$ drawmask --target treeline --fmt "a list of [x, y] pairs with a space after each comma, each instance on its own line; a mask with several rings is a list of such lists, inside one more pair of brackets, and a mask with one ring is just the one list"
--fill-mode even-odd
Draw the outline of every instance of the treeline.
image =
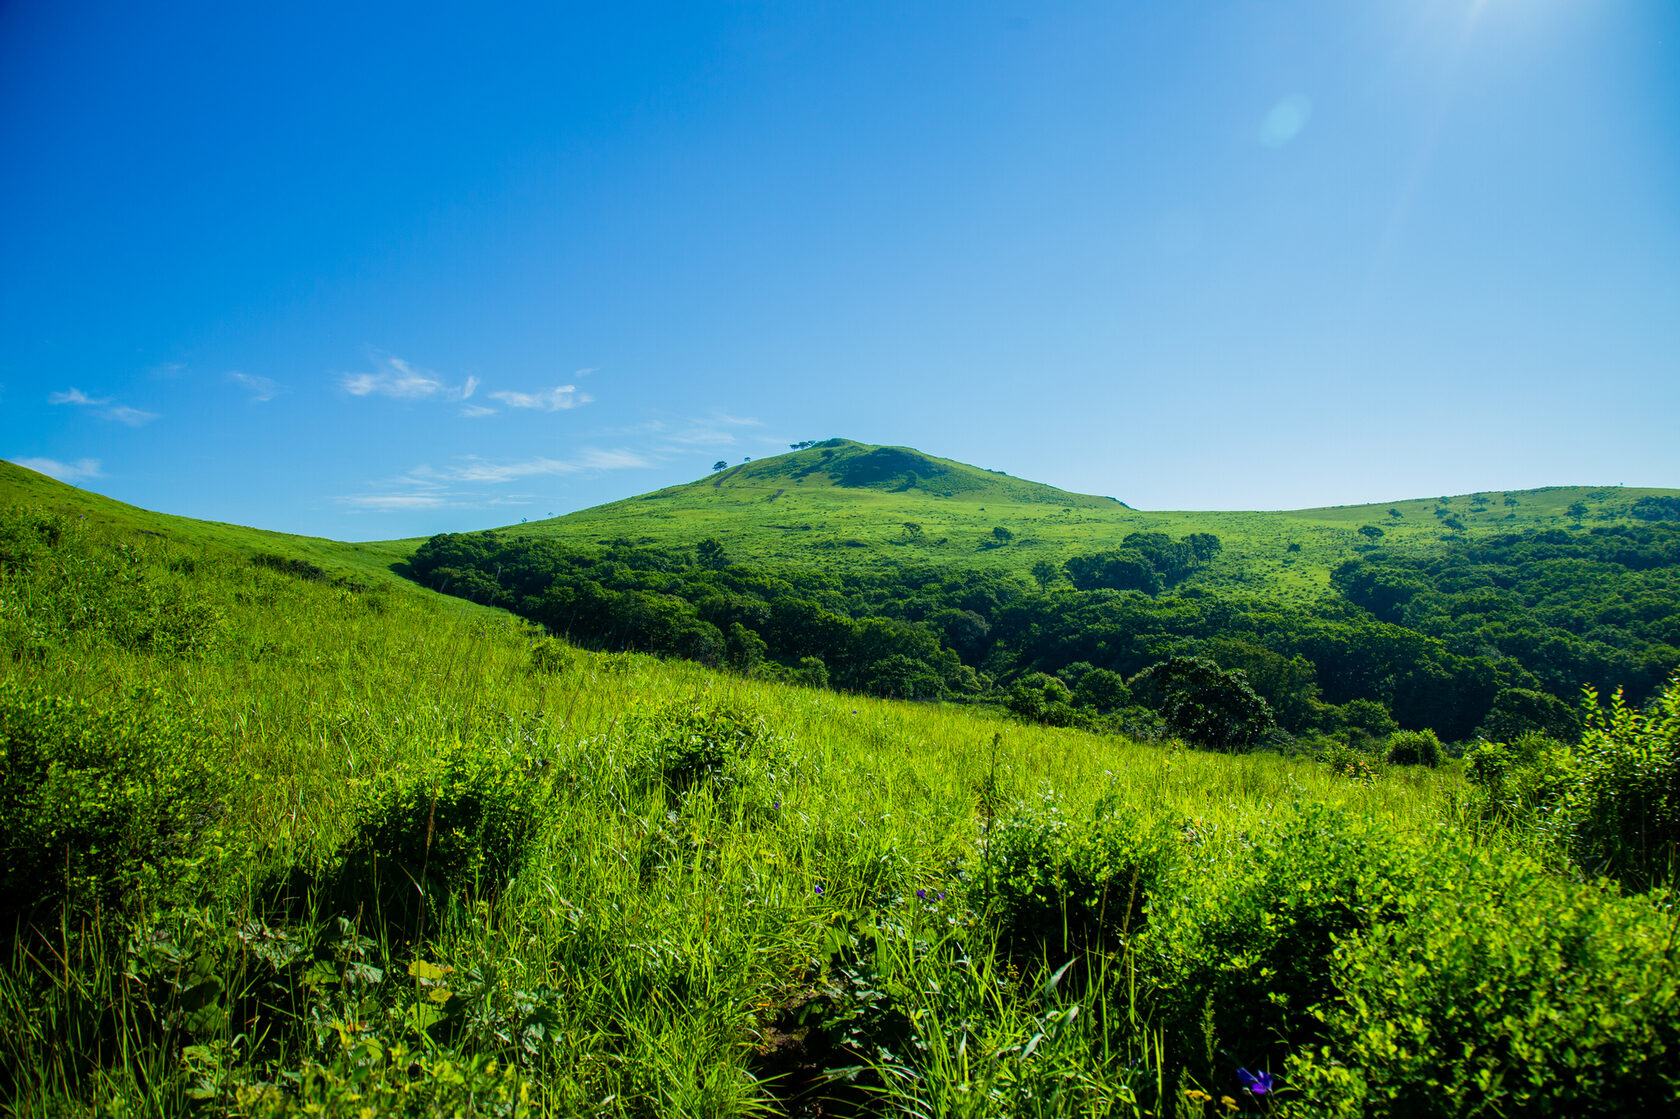
[[904, 698], [986, 697], [1007, 701], [1023, 715], [1064, 722], [1112, 715], [1159, 697], [1159, 689], [1130, 687], [1153, 667], [1197, 657], [1240, 679], [1290, 733], [1382, 738], [1398, 728], [1431, 728], [1447, 740], [1536, 730], [1567, 737], [1580, 687], [1625, 688], [1636, 701], [1654, 691], [1680, 660], [1680, 526], [1511, 535], [1422, 556], [1375, 550], [1336, 569], [1332, 595], [1305, 606], [1182, 584], [1221, 547], [1212, 534], [1133, 533], [1116, 549], [1037, 565], [1032, 584], [1005, 573], [907, 565], [845, 575], [735, 563], [715, 539], [691, 551], [650, 548], [622, 540], [591, 548], [487, 532], [433, 537], [412, 558], [410, 576], [435, 589], [508, 608], [584, 645], [678, 656], [753, 674]]

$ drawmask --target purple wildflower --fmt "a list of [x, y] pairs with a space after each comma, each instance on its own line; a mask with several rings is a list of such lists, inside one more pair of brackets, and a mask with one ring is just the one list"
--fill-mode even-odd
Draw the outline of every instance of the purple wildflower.
[[821, 896], [824, 892], [824, 887], [820, 884], [816, 884], [814, 887], [814, 893]]
[[925, 889], [917, 889], [916, 896], [920, 899], [926, 900], [927, 892]]
[[1262, 1071], [1256, 1074], [1242, 1068], [1238, 1068], [1238, 1077], [1243, 1087], [1257, 1097], [1266, 1095], [1273, 1090], [1273, 1077], [1268, 1071]]

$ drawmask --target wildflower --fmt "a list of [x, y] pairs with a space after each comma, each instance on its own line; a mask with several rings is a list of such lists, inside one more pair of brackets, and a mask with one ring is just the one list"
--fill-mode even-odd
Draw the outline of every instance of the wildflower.
[[1262, 1071], [1256, 1074], [1240, 1067], [1237, 1074], [1243, 1087], [1257, 1097], [1267, 1095], [1273, 1088], [1273, 1077], [1268, 1071]]
[[821, 896], [824, 892], [824, 887], [820, 884], [816, 884], [814, 887], [814, 893]]
[[917, 889], [916, 896], [920, 899], [926, 900], [927, 892], [925, 889]]
[[782, 808], [782, 803], [779, 798], [774, 801], [773, 805], [773, 809], [778, 811]]

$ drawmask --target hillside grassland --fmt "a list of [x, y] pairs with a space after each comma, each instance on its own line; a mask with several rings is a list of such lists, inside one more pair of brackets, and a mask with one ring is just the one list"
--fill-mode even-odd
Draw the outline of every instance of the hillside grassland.
[[[914, 451], [831, 440], [814, 447], [724, 469], [705, 479], [555, 518], [507, 527], [504, 531], [584, 545], [623, 539], [664, 547], [692, 547], [709, 536], [726, 541], [733, 551], [770, 566], [814, 566], [843, 571], [916, 564], [995, 570], [1026, 577], [1036, 562], [1062, 563], [1072, 554], [1115, 546], [1131, 532], [1214, 533], [1224, 544], [1224, 551], [1192, 584], [1272, 594], [1299, 601], [1318, 596], [1328, 588], [1330, 568], [1371, 541], [1357, 532], [1364, 525], [1383, 529], [1383, 545], [1431, 549], [1455, 534], [1436, 514], [1438, 507], [1460, 520], [1459, 539], [1575, 524], [1569, 506], [1583, 502], [1587, 526], [1638, 523], [1629, 512], [1639, 497], [1680, 497], [1671, 489], [1567, 486], [1288, 511], [1141, 511], [1112, 498], [1075, 494]], [[854, 472], [845, 465], [892, 451], [885, 470]], [[999, 548], [992, 531], [1002, 526], [1014, 537]], [[907, 522], [922, 527], [914, 540], [903, 529]]]
[[391, 570], [411, 555], [418, 541], [353, 543], [276, 532], [149, 511], [66, 484], [0, 459], [0, 501], [54, 511], [86, 522], [89, 526], [126, 535], [148, 535], [186, 546], [208, 546], [245, 556], [280, 555], [319, 566], [327, 578], [349, 579], [383, 587], [399, 587], [405, 583]]
[[[1619, 820], [1618, 844], [1673, 819], [1680, 690], [1647, 716], [1610, 705], [1574, 753], [1552, 743], [1435, 767], [1203, 750], [1020, 722], [984, 708], [885, 700], [714, 670], [688, 661], [574, 649], [526, 621], [357, 567], [331, 545], [133, 514], [75, 493], [32, 491], [0, 511], [0, 907], [0, 1111], [20, 1115], [1400, 1115], [1661, 1113], [1680, 1100], [1677, 920], [1657, 862], [1613, 863], [1588, 841]], [[1641, 816], [1589, 778], [1637, 746]], [[1661, 833], [1651, 858], [1673, 858], [1673, 832]]]

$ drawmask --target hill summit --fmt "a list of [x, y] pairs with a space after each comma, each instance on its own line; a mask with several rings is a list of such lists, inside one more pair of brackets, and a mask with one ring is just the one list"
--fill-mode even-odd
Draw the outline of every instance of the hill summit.
[[762, 489], [781, 485], [828, 486], [972, 501], [1110, 508], [1124, 505], [1113, 498], [1076, 494], [1038, 483], [927, 454], [909, 447], [868, 445], [839, 437], [797, 446], [788, 453], [724, 468], [709, 478], [661, 491], [658, 496], [673, 495], [694, 487]]

